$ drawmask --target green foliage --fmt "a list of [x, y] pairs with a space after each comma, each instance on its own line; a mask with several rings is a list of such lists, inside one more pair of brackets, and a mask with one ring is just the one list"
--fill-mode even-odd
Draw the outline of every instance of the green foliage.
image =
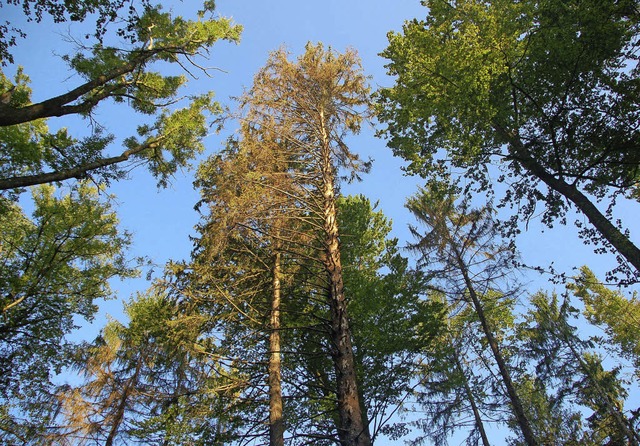
[[[603, 359], [595, 350], [594, 342], [581, 338], [575, 325], [580, 312], [571, 305], [568, 295], [561, 299], [556, 295], [539, 292], [531, 297], [531, 307], [517, 330], [521, 344], [520, 353], [527, 361], [537, 385], [548, 393], [549, 408], [571, 415], [565, 419], [566, 423], [557, 426], [555, 432], [567, 441], [578, 441], [582, 444], [602, 444], [608, 442], [615, 444], [637, 444], [638, 438], [633, 419], [627, 416], [623, 405], [627, 394], [618, 366], [610, 370], [604, 368]], [[579, 413], [591, 410], [591, 414], [583, 421]], [[544, 418], [536, 421], [537, 428], [543, 429]]]
[[[95, 40], [86, 35], [87, 46], [78, 45], [74, 53], [61, 57], [82, 80], [81, 84], [57, 96], [33, 104], [29, 79], [21, 67], [16, 67], [13, 79], [0, 71], [0, 177], [1, 203], [0, 276], [2, 320], [0, 324], [0, 341], [3, 354], [0, 362], [2, 410], [2, 438], [10, 443], [30, 442], [42, 437], [44, 428], [58, 409], [51, 378], [70, 364], [70, 356], [76, 348], [66, 337], [82, 319], [90, 320], [96, 310], [96, 300], [111, 296], [108, 279], [133, 276], [135, 272], [125, 260], [123, 252], [129, 243], [129, 236], [118, 231], [116, 217], [108, 204], [84, 182], [75, 183], [69, 196], [57, 198], [50, 186], [36, 189], [31, 203], [26, 200], [19, 202], [34, 209], [33, 219], [27, 218], [17, 203], [26, 186], [90, 177], [94, 183], [104, 185], [127, 176], [133, 165], [146, 164], [161, 186], [165, 186], [176, 171], [189, 165], [190, 161], [203, 150], [202, 140], [209, 131], [211, 116], [220, 112], [211, 92], [181, 99], [180, 90], [188, 79], [183, 75], [166, 74], [174, 64], [190, 75], [188, 65], [198, 67], [197, 57], [205, 55], [217, 40], [237, 41], [241, 28], [227, 19], [207, 17], [214, 5], [207, 1], [195, 20], [172, 15], [144, 0], [139, 11], [132, 6], [120, 16], [124, 1], [52, 2], [10, 0], [1, 5], [7, 8], [20, 4], [28, 19], [39, 21], [48, 14], [56, 21], [81, 21], [92, 14], [97, 20]], [[110, 98], [120, 110], [142, 117], [136, 137], [110, 134], [100, 125], [92, 125], [93, 133], [84, 137], [75, 137], [76, 131], [84, 132], [87, 126], [68, 119], [69, 127], [49, 131], [49, 118], [69, 115], [81, 119], [94, 119], [92, 114], [100, 104]], [[8, 49], [16, 41], [9, 32], [16, 31], [10, 23], [0, 24], [0, 51], [3, 65], [14, 64]], [[121, 141], [125, 148], [115, 157], [111, 147], [115, 141]], [[104, 44], [109, 22], [109, 41], [119, 41], [123, 47], [111, 47]]]
[[125, 312], [129, 320], [128, 326], [111, 319], [94, 342], [86, 345], [76, 356], [75, 365], [85, 378], [84, 383], [76, 388], [69, 388], [59, 395], [62, 405], [62, 419], [56, 433], [49, 436], [55, 441], [69, 440], [79, 437], [96, 444], [117, 444], [130, 441], [179, 445], [186, 443], [204, 445], [220, 430], [215, 413], [223, 413], [218, 394], [224, 393], [225, 379], [221, 377], [218, 364], [201, 353], [200, 337], [207, 317], [161, 293], [152, 290], [147, 294], [138, 296], [125, 305]]
[[[45, 120], [36, 120], [29, 122], [7, 127], [0, 127], [0, 177], [6, 177], [41, 171], [44, 163], [48, 162], [55, 163], [60, 158], [52, 148], [60, 145], [61, 139], [65, 142], [64, 146], [70, 145], [64, 129], [54, 135], [50, 135]], [[9, 104], [18, 107], [27, 105], [30, 101], [32, 91], [29, 85], [30, 80], [19, 67], [12, 83], [1, 71], [0, 75], [0, 90], [5, 91], [13, 89]], [[50, 144], [43, 141], [46, 136], [51, 139]]]
[[[41, 22], [46, 14], [57, 23], [69, 21], [74, 22], [82, 22], [89, 16], [95, 16], [96, 22], [96, 29], [94, 37], [101, 40], [106, 33], [108, 25], [115, 21], [121, 11], [128, 2], [124, 0], [96, 0], [86, 1], [68, 0], [61, 3], [44, 0], [5, 0], [0, 3], [0, 8], [12, 10], [14, 6], [21, 6], [22, 10], [28, 21]], [[0, 59], [3, 65], [15, 62], [9, 48], [17, 44], [17, 37], [26, 38], [26, 33], [12, 25], [9, 21], [5, 21], [0, 24]], [[117, 32], [121, 36], [127, 35], [137, 20], [137, 11], [129, 1], [128, 15]], [[149, 7], [150, 1], [142, 0], [141, 5], [143, 9]]]
[[[180, 168], [190, 166], [190, 161], [205, 150], [201, 141], [203, 137], [207, 135], [209, 128], [206, 112], [210, 114], [218, 114], [221, 109], [218, 103], [213, 100], [212, 93], [198, 97], [194, 97], [188, 107], [172, 111], [166, 110], [162, 112], [152, 126], [139, 126], [138, 132], [143, 141], [132, 137], [125, 140], [124, 145], [138, 158], [147, 161], [151, 172], [158, 180], [160, 186], [167, 186], [169, 179]], [[141, 152], [136, 149], [140, 147], [149, 148]]]
[[[79, 323], [79, 318], [91, 320], [97, 310], [96, 300], [110, 297], [111, 293], [108, 283], [109, 279], [132, 277], [136, 273], [125, 260], [124, 253], [129, 244], [129, 237], [118, 228], [118, 221], [109, 204], [99, 197], [99, 191], [83, 183], [66, 195], [57, 196], [51, 186], [34, 189], [34, 209], [32, 219], [28, 218], [16, 204], [3, 200], [0, 216], [0, 306], [3, 315], [0, 324], [0, 347], [3, 353], [0, 362], [0, 396], [3, 407], [9, 408], [9, 413], [25, 413], [25, 424], [32, 423], [44, 427], [38, 417], [43, 415], [45, 405], [52, 403], [45, 398], [52, 390], [51, 377], [68, 365], [74, 346], [66, 337]], [[10, 443], [22, 437], [18, 436], [12, 440], [11, 432], [26, 427], [10, 425], [21, 422], [10, 418], [3, 419], [0, 434]]]
[[[171, 63], [179, 66], [181, 71], [191, 74], [188, 66], [208, 72], [198, 65], [197, 58], [206, 55], [218, 40], [238, 41], [241, 27], [224, 18], [206, 18], [202, 12], [194, 21], [162, 11], [161, 5], [153, 6], [145, 2], [143, 11], [131, 26], [130, 32], [135, 32], [124, 47], [105, 46], [101, 41], [90, 46], [79, 46], [75, 53], [61, 57], [85, 82], [65, 93], [32, 105], [28, 79], [19, 67], [13, 82], [0, 72], [0, 140], [3, 163], [0, 179], [0, 190], [15, 190], [20, 187], [92, 175], [100, 183], [125, 177], [132, 164], [146, 163], [162, 187], [178, 169], [189, 166], [189, 161], [203, 151], [201, 140], [209, 132], [210, 116], [220, 113], [220, 107], [214, 100], [211, 92], [184, 99], [178, 93], [187, 81], [186, 75], [166, 75]], [[50, 135], [45, 124], [47, 118], [70, 115], [86, 118], [106, 99], [112, 99], [122, 110], [128, 105], [132, 114], [149, 115], [156, 120], [138, 126], [138, 137], [122, 137], [126, 149], [118, 156], [109, 156], [106, 149], [117, 139], [111, 134], [101, 135], [102, 127], [98, 125], [92, 135], [83, 139], [74, 138], [71, 130], [65, 129]], [[75, 2], [65, 2], [67, 8]]]
[[602, 356], [585, 352], [581, 365], [582, 376], [576, 384], [578, 402], [590, 408], [594, 412], [587, 419], [591, 432], [592, 441], [596, 444], [608, 442], [615, 444], [625, 444], [630, 439], [632, 443], [634, 438], [627, 438], [627, 434], [620, 426], [619, 422], [629, 423], [622, 415], [624, 408], [624, 400], [627, 396], [619, 375], [619, 367], [611, 370], [604, 370], [602, 363]]
[[581, 299], [585, 306], [584, 315], [591, 324], [603, 327], [608, 337], [602, 341], [610, 343], [617, 347], [625, 358], [632, 362], [635, 368], [636, 377], [640, 378], [640, 334], [637, 327], [640, 322], [640, 303], [635, 293], [631, 298], [627, 298], [619, 292], [611, 289], [598, 280], [593, 272], [585, 266], [581, 268], [581, 274], [575, 278], [575, 282], [568, 285], [568, 289]]
[[341, 231], [341, 246], [345, 291], [349, 298], [348, 308], [352, 318], [353, 341], [361, 394], [365, 402], [373, 438], [380, 434], [390, 435], [402, 425], [389, 423], [386, 418], [400, 407], [412, 390], [412, 381], [420, 369], [425, 345], [431, 344], [442, 328], [443, 308], [441, 304], [425, 299], [426, 277], [419, 272], [410, 269], [407, 260], [399, 252], [397, 239], [389, 238], [391, 223], [381, 211], [376, 211], [367, 198], [360, 196], [341, 197], [338, 201], [338, 220]]
[[[555, 395], [550, 393], [546, 382], [524, 373], [517, 382], [518, 392], [522, 397], [524, 405], [531, 420], [536, 435], [543, 440], [542, 445], [558, 445], [575, 446], [595, 444], [590, 442], [584, 433], [582, 414], [567, 404], [562, 394]], [[526, 444], [519, 439], [513, 437], [508, 439], [508, 444], [513, 446]]]
[[[427, 174], [431, 168], [429, 162], [440, 148], [450, 150], [454, 165], [471, 168], [484, 162], [507, 141], [496, 130], [496, 123], [508, 131], [521, 132], [521, 136], [551, 169], [554, 158], [564, 166], [566, 175], [571, 175], [571, 169], [592, 165], [596, 174], [582, 173], [584, 182], [590, 177], [592, 186], [605, 184], [616, 175], [622, 180], [631, 178], [614, 169], [627, 168], [632, 176], [636, 168], [634, 162], [622, 167], [612, 163], [614, 157], [622, 155], [622, 147], [612, 154], [602, 144], [615, 137], [629, 141], [636, 132], [622, 122], [602, 121], [604, 111], [631, 118], [637, 111], [634, 72], [622, 73], [622, 67], [632, 65], [636, 58], [631, 53], [637, 18], [631, 13], [633, 2], [594, 1], [584, 2], [525, 2], [463, 0], [452, 5], [444, 1], [428, 1], [429, 14], [426, 20], [406, 22], [402, 33], [389, 33], [390, 46], [382, 53], [390, 62], [388, 68], [391, 74], [398, 76], [396, 87], [380, 90], [380, 117], [389, 124], [388, 131], [392, 148], [411, 162], [410, 171]], [[603, 156], [612, 157], [611, 162], [588, 162]], [[552, 143], [550, 132], [554, 132], [561, 143], [558, 147]], [[561, 153], [542, 153], [543, 148], [550, 146]], [[577, 144], [588, 142], [588, 146], [572, 153]], [[609, 132], [608, 138], [596, 132]], [[615, 105], [607, 100], [616, 98]]]
[[597, 210], [585, 193], [613, 204], [616, 196], [629, 194], [637, 187], [639, 179], [638, 139], [640, 111], [638, 96], [638, 18], [636, 1], [524, 1], [433, 0], [424, 2], [429, 9], [427, 19], [407, 21], [401, 33], [389, 33], [389, 47], [381, 54], [389, 60], [388, 72], [396, 78], [395, 86], [378, 91], [378, 117], [387, 126], [382, 131], [394, 153], [405, 158], [408, 172], [428, 177], [448, 178], [457, 171], [469, 190], [474, 189], [484, 194], [493, 191], [493, 177], [507, 185], [500, 205], [518, 209], [505, 228], [511, 234], [519, 232], [518, 221], [525, 220], [539, 212], [538, 204], [545, 204], [541, 220], [550, 227], [559, 222], [564, 223], [569, 202], [586, 215], [595, 228], [580, 226], [581, 236], [593, 242], [601, 242], [622, 254], [620, 272], [634, 273], [625, 266], [627, 261], [640, 268], [640, 253], [619, 228], [607, 222], [607, 217]]

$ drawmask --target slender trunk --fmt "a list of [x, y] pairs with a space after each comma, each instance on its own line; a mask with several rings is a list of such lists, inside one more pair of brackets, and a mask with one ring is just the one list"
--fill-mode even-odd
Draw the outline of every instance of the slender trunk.
[[345, 298], [339, 244], [335, 197], [334, 176], [334, 170], [331, 158], [331, 150], [328, 133], [325, 128], [324, 115], [321, 110], [320, 115], [322, 143], [322, 160], [323, 208], [325, 243], [325, 255], [324, 264], [327, 274], [329, 286], [329, 299], [331, 322], [332, 355], [336, 374], [336, 389], [340, 424], [338, 427], [339, 439], [342, 446], [371, 446], [371, 439], [368, 426], [364, 424], [356, 378], [352, 343]]
[[270, 350], [268, 369], [269, 403], [269, 428], [270, 446], [284, 446], [283, 400], [282, 402], [281, 377], [280, 313], [281, 297], [281, 254], [277, 246], [274, 258], [272, 288], [272, 295], [270, 325], [269, 352]]
[[471, 279], [466, 265], [461, 255], [456, 246], [452, 244], [452, 248], [455, 254], [456, 261], [461, 272], [474, 307], [476, 313], [479, 319], [486, 339], [489, 345], [495, 360], [498, 366], [501, 378], [505, 387], [517, 421], [521, 429], [525, 442], [530, 446], [536, 446], [538, 443], [533, 432], [532, 428], [526, 415], [521, 401], [517, 393], [509, 372], [506, 362], [502, 355], [497, 342], [490, 327], [483, 308], [482, 304]]
[[[369, 428], [370, 424], [370, 420], [368, 416], [364, 395], [362, 393], [362, 389], [360, 386], [358, 389], [359, 393], [358, 394], [362, 419], [362, 424], [367, 427], [367, 431], [369, 432], [370, 440], [370, 444], [374, 444], [373, 443], [377, 435], [377, 432], [373, 432], [373, 436]], [[357, 365], [360, 366], [360, 364]]]
[[115, 439], [123, 420], [128, 400], [133, 389], [137, 382], [142, 363], [142, 356], [138, 360], [134, 373], [127, 381], [123, 390], [109, 433], [105, 441], [105, 446], [113, 446]]
[[462, 375], [463, 375], [465, 392], [471, 406], [476, 426], [480, 434], [483, 446], [490, 446], [488, 438], [476, 403], [475, 398], [471, 389], [465, 372], [460, 360], [457, 349], [454, 351], [456, 366]]
[[508, 141], [518, 162], [533, 175], [542, 181], [550, 188], [559, 193], [576, 206], [587, 218], [603, 238], [629, 262], [640, 273], [640, 249], [623, 233], [594, 205], [592, 201], [573, 185], [568, 183], [561, 178], [557, 178], [550, 173], [529, 154], [519, 138], [498, 125], [494, 125], [495, 130]]

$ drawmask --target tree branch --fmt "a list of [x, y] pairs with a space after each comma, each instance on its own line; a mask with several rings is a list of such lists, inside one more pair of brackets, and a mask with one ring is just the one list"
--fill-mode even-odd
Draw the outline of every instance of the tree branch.
[[141, 145], [133, 149], [128, 150], [117, 156], [99, 159], [74, 168], [58, 171], [32, 175], [13, 177], [4, 179], [0, 179], [0, 190], [7, 190], [65, 180], [73, 178], [82, 178], [89, 172], [97, 169], [117, 164], [128, 160], [133, 155], [140, 153], [145, 150], [156, 147], [164, 137], [160, 137]]

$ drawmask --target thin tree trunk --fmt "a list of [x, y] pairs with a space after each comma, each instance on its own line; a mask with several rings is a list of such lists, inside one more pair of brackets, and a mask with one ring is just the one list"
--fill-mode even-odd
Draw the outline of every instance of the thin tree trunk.
[[138, 380], [139, 373], [142, 365], [142, 358], [140, 357], [138, 361], [133, 375], [128, 379], [121, 395], [112, 425], [108, 435], [105, 441], [105, 446], [113, 446], [116, 437], [123, 420], [128, 400], [131, 393]]
[[454, 348], [454, 352], [456, 365], [459, 370], [462, 374], [464, 378], [464, 384], [465, 392], [470, 403], [476, 426], [480, 434], [483, 446], [490, 446], [490, 444], [486, 432], [484, 428], [484, 424], [481, 417], [476, 403], [475, 398], [471, 389], [465, 372], [460, 360], [457, 349]]
[[331, 320], [331, 338], [333, 346], [332, 353], [336, 377], [338, 409], [340, 423], [338, 430], [341, 446], [368, 446], [372, 444], [368, 426], [363, 423], [363, 418], [357, 385], [352, 343], [345, 298], [340, 253], [335, 199], [334, 170], [331, 158], [331, 149], [328, 135], [326, 131], [323, 111], [320, 116], [322, 143], [322, 175], [324, 216], [325, 248], [325, 268], [327, 273], [329, 285], [329, 300]]
[[272, 289], [271, 316], [270, 321], [269, 355], [268, 374], [269, 398], [269, 428], [270, 446], [284, 446], [284, 435], [283, 406], [281, 384], [281, 360], [280, 321], [281, 289], [281, 254], [277, 246], [274, 257]]
[[514, 153], [514, 157], [523, 167], [553, 190], [559, 193], [576, 206], [587, 218], [603, 238], [627, 260], [640, 273], [640, 249], [623, 233], [594, 205], [592, 201], [573, 185], [566, 182], [562, 178], [557, 178], [550, 173], [529, 154], [519, 138], [498, 125], [494, 125], [495, 130], [508, 141]]
[[[358, 387], [359, 394], [358, 392], [359, 398], [360, 407], [362, 418], [362, 422], [363, 426], [366, 426], [370, 436], [370, 444], [373, 444], [375, 439], [377, 435], [377, 431], [372, 434], [369, 428], [370, 424], [370, 420], [368, 416], [364, 395], [362, 393], [362, 387]], [[354, 361], [355, 364], [355, 358]]]
[[521, 429], [525, 442], [530, 446], [536, 446], [538, 443], [533, 432], [532, 428], [526, 415], [521, 401], [517, 393], [509, 372], [508, 368], [499, 348], [498, 344], [488, 323], [484, 310], [468, 272], [467, 267], [460, 253], [455, 245], [451, 242], [451, 246], [455, 254], [457, 264], [462, 274], [476, 313], [480, 321], [485, 336], [498, 366], [501, 377], [513, 409], [517, 421]]

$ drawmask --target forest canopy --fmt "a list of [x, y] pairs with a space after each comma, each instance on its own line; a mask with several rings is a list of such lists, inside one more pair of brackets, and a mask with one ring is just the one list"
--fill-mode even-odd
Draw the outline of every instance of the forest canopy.
[[[381, 0], [372, 0], [365, 11], [350, 2], [320, 6], [292, 1], [284, 5], [139, 0], [83, 1], [0, 0], [0, 315], [0, 443], [7, 444], [321, 445], [362, 446], [385, 444], [640, 445], [640, 352], [638, 282], [640, 258], [634, 217], [639, 197], [638, 2], [634, 0], [427, 0], [391, 9]], [[29, 43], [47, 35], [50, 60]]]

